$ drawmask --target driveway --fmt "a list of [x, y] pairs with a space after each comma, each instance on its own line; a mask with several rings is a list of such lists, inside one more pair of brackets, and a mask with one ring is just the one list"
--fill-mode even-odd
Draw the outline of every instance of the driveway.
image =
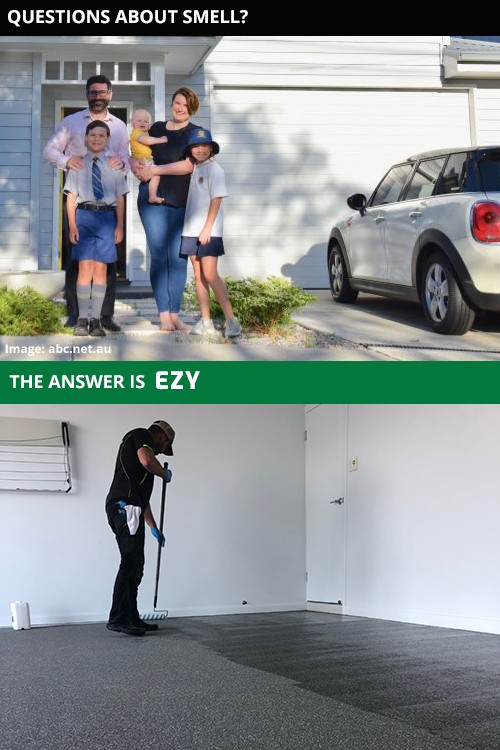
[[334, 304], [329, 290], [315, 290], [316, 301], [292, 315], [294, 321], [298, 324], [326, 334], [334, 335], [342, 340], [396, 360], [405, 361], [445, 360], [450, 361], [487, 361], [500, 360], [500, 314], [490, 314], [477, 318], [474, 329], [462, 336], [445, 336], [434, 333], [427, 327], [421, 307], [417, 304], [360, 293], [356, 304]]
[[[122, 332], [108, 335], [102, 340], [80, 339], [68, 334], [33, 337], [16, 337], [0, 336], [0, 361], [45, 360], [72, 361], [328, 361], [498, 361], [500, 357], [500, 315], [480, 318], [475, 329], [464, 336], [441, 336], [430, 331], [426, 326], [421, 309], [418, 305], [361, 294], [354, 305], [335, 304], [328, 289], [313, 292], [317, 300], [292, 315], [293, 320], [300, 325], [326, 335], [325, 345], [302, 347], [285, 342], [270, 345], [255, 338], [221, 343], [183, 334], [170, 335], [159, 332], [154, 300], [147, 298], [117, 300], [116, 320], [122, 327]], [[194, 318], [183, 316], [186, 323], [193, 324]]]

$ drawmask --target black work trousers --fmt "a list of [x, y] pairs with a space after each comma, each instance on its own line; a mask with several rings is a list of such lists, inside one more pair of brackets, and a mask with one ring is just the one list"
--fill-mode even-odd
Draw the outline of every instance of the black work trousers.
[[145, 524], [143, 514], [141, 514], [137, 531], [132, 535], [127, 524], [126, 513], [117, 513], [107, 519], [115, 535], [121, 557], [120, 564], [114, 586], [112, 604], [108, 620], [110, 624], [117, 625], [136, 626], [140, 618], [137, 606], [138, 589], [143, 576], [145, 559], [144, 551], [145, 537]]

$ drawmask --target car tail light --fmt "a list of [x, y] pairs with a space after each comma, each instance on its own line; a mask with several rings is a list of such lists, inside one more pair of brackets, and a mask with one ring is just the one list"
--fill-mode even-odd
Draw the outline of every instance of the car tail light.
[[475, 239], [481, 242], [500, 242], [500, 204], [493, 202], [479, 202], [474, 205], [472, 211], [472, 232]]

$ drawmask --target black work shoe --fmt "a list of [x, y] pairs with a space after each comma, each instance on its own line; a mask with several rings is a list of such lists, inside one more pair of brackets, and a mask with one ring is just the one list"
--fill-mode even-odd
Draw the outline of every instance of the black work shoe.
[[91, 318], [89, 324], [89, 335], [95, 337], [104, 337], [106, 334], [103, 328], [99, 319], [95, 318]]
[[106, 627], [109, 630], [135, 636], [142, 636], [146, 633], [145, 628], [128, 625], [115, 624], [111, 623], [107, 623]]
[[148, 623], [140, 619], [135, 623], [135, 627], [136, 626], [147, 631], [155, 631], [159, 629], [159, 628], [158, 624], [154, 623]]
[[117, 332], [121, 331], [121, 327], [116, 323], [113, 320], [111, 316], [103, 316], [101, 319], [101, 323], [102, 327], [111, 332]]
[[76, 336], [87, 336], [89, 333], [89, 324], [87, 318], [78, 318], [78, 319], [74, 328], [73, 333]]
[[73, 328], [77, 325], [77, 316], [70, 315], [64, 325], [64, 327]]

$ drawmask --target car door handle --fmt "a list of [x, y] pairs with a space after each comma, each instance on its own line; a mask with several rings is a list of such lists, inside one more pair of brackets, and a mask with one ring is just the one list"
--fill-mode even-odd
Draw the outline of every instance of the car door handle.
[[412, 219], [418, 218], [423, 215], [423, 212], [421, 211], [412, 211], [411, 213], [410, 211], [409, 217]]
[[380, 223], [386, 220], [384, 215], [379, 215], [374, 219], [375, 223]]
[[331, 501], [330, 500], [330, 504], [336, 504], [341, 505], [344, 503], [344, 499], [343, 497], [339, 497], [338, 499]]

